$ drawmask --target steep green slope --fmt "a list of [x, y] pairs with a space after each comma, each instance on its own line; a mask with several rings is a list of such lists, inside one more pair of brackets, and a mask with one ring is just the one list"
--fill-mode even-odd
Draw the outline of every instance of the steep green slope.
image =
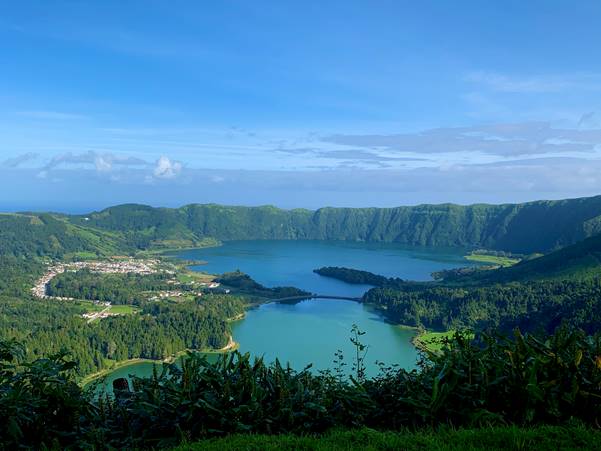
[[[389, 320], [402, 324], [438, 330], [446, 330], [466, 327], [478, 330], [493, 328], [508, 331], [518, 326], [522, 331], [553, 331], [562, 324], [581, 328], [592, 335], [601, 329], [601, 234], [538, 258], [522, 262], [510, 267], [491, 270], [459, 271], [450, 270], [442, 280], [426, 283], [413, 283], [387, 279], [363, 295], [363, 301], [381, 308]], [[361, 272], [347, 269], [339, 269], [329, 276], [341, 278]]]
[[45, 213], [43, 214], [0, 214], [0, 257], [44, 257], [61, 258], [70, 253], [85, 252], [102, 255], [124, 251], [130, 248], [120, 235], [97, 229], [83, 227], [69, 222], [63, 217]]
[[86, 215], [24, 214], [0, 214], [0, 255], [44, 255], [59, 257], [69, 253], [84, 252], [107, 254], [143, 249], [174, 247], [198, 246], [210, 239], [224, 240], [245, 239], [303, 239], [393, 242], [412, 245], [482, 247], [522, 253], [547, 252], [575, 243], [601, 231], [601, 196], [596, 197], [558, 201], [544, 201], [510, 205], [424, 205], [412, 207], [384, 208], [324, 208], [314, 211], [301, 209], [285, 210], [270, 206], [248, 207], [193, 204], [175, 209], [129, 204], [113, 207]]
[[601, 196], [557, 201], [540, 201], [521, 204], [460, 206], [451, 204], [388, 208], [324, 208], [314, 211], [300, 209], [284, 210], [270, 206], [248, 207], [193, 204], [176, 209], [158, 208], [132, 204], [117, 206], [83, 216], [70, 217], [73, 224], [124, 233], [129, 242], [143, 249], [163, 240], [178, 239], [193, 243], [207, 236], [221, 240], [246, 239], [304, 239], [394, 242], [413, 245], [482, 247], [521, 253], [546, 252], [568, 245], [601, 232]]
[[572, 279], [582, 280], [601, 276], [601, 235], [597, 235], [543, 256], [530, 260], [526, 260], [512, 266], [495, 270], [478, 272], [472, 275], [455, 279], [457, 283], [467, 284], [472, 283], [482, 284], [487, 283], [499, 283], [548, 279], [559, 279], [563, 280]]

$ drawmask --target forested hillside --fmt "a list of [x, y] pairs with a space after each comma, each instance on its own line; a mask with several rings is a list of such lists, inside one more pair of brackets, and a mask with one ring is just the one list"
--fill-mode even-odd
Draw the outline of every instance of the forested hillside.
[[29, 214], [0, 214], [0, 257], [40, 257], [61, 258], [70, 253], [86, 252], [95, 255], [105, 255], [132, 250], [133, 248], [125, 242], [121, 235], [96, 229], [79, 226], [71, 223], [61, 216], [47, 213], [33, 213]]
[[132, 252], [136, 250], [199, 246], [213, 243], [217, 240], [250, 239], [303, 239], [393, 242], [411, 245], [478, 247], [522, 253], [547, 252], [572, 244], [601, 232], [601, 196], [558, 201], [540, 201], [521, 204], [460, 206], [451, 204], [388, 208], [324, 208], [314, 211], [300, 209], [284, 210], [269, 206], [245, 207], [194, 204], [175, 209], [153, 207], [131, 204], [112, 207], [99, 212], [73, 216], [44, 213], [0, 214], [0, 255], [61, 257], [84, 252], [99, 255]]
[[601, 282], [597, 279], [588, 281], [542, 281], [504, 284], [476, 287], [466, 287], [430, 285], [426, 284], [419, 286], [372, 288], [363, 297], [363, 302], [373, 305], [381, 309], [390, 321], [400, 324], [436, 330], [463, 329], [483, 330], [492, 329], [508, 332], [518, 326], [522, 331], [551, 333], [560, 325], [565, 324], [582, 329], [591, 334], [597, 332], [601, 326]]
[[73, 224], [125, 234], [127, 243], [141, 247], [165, 240], [180, 240], [191, 243], [209, 237], [221, 240], [244, 239], [309, 239], [395, 242], [414, 245], [481, 247], [522, 253], [547, 252], [573, 243], [601, 232], [601, 196], [557, 201], [540, 201], [521, 204], [461, 206], [450, 204], [389, 208], [324, 208], [314, 211], [300, 209], [284, 210], [269, 206], [257, 207], [242, 207], [193, 204], [176, 209], [158, 208], [131, 204], [114, 207], [87, 215], [69, 217]]
[[[282, 210], [272, 207], [229, 207], [214, 205], [192, 205], [176, 209], [157, 208], [135, 205], [124, 205], [83, 216], [26, 213], [0, 215], [0, 319], [4, 320], [1, 337], [15, 337], [28, 345], [31, 358], [41, 355], [49, 336], [59, 337], [53, 344], [94, 351], [78, 357], [84, 373], [102, 368], [108, 360], [139, 356], [156, 358], [185, 347], [223, 345], [228, 335], [226, 320], [231, 310], [241, 310], [242, 303], [237, 301], [227, 308], [204, 309], [193, 302], [183, 306], [169, 306], [160, 311], [143, 304], [139, 316], [111, 318], [89, 326], [81, 317], [81, 307], [32, 300], [29, 290], [44, 268], [43, 260], [79, 258], [134, 253], [138, 250], [202, 243], [209, 239], [327, 239], [392, 241], [401, 243], [493, 247], [524, 253], [550, 249], [571, 243], [598, 231], [601, 214], [601, 197], [572, 200], [496, 206], [478, 205], [466, 207], [451, 205], [404, 207], [389, 209], [358, 209]], [[397, 280], [370, 291], [363, 300], [381, 307], [393, 321], [439, 329], [467, 326], [476, 328], [497, 327], [508, 329], [517, 325], [527, 330], [541, 328], [550, 332], [565, 319], [591, 333], [598, 328], [601, 318], [597, 300], [601, 294], [597, 279], [601, 260], [601, 237], [595, 236], [542, 257], [507, 268], [430, 284], [416, 284]], [[122, 289], [123, 302], [130, 302], [129, 291], [144, 288], [134, 281]], [[343, 268], [330, 268], [330, 273], [344, 272], [346, 277], [360, 276], [361, 281], [370, 274], [347, 273]]]
[[[141, 302], [140, 291], [147, 289], [174, 289], [155, 275], [144, 278], [134, 275], [106, 275], [104, 285], [96, 275], [83, 271], [83, 275], [68, 272], [51, 284], [50, 291], [63, 287], [56, 284], [63, 283], [81, 298], [110, 300], [114, 304], [134, 302], [141, 307], [136, 314], [110, 317], [90, 323], [81, 316], [88, 311], [81, 304], [70, 301], [42, 300], [32, 297], [31, 290], [34, 282], [44, 271], [49, 260], [58, 260], [100, 257], [134, 252], [136, 248], [125, 233], [100, 230], [71, 223], [62, 214], [0, 214], [0, 340], [17, 339], [25, 346], [25, 358], [33, 359], [57, 353], [63, 349], [68, 349], [79, 366], [80, 375], [85, 375], [111, 366], [117, 361], [133, 358], [162, 359], [184, 349], [221, 348], [228, 343], [230, 332], [228, 318], [242, 313], [244, 303], [239, 297], [211, 295], [181, 303], [157, 302]], [[88, 279], [93, 281], [93, 287], [85, 286]], [[152, 285], [146, 279], [153, 279]]]
[[516, 327], [523, 331], [544, 331], [551, 334], [561, 323], [580, 328], [591, 334], [601, 329], [601, 236], [595, 236], [541, 257], [521, 262], [508, 268], [456, 270], [442, 271], [439, 280], [421, 283], [383, 277], [364, 271], [348, 268], [328, 267], [315, 270], [318, 274], [352, 283], [365, 283], [375, 286], [363, 296], [363, 302], [377, 306], [391, 322], [437, 330], [469, 328], [476, 330], [492, 329], [509, 331]]
[[16, 339], [25, 346], [27, 360], [55, 354], [67, 349], [78, 364], [80, 375], [86, 375], [111, 366], [114, 362], [134, 358], [163, 359], [185, 349], [221, 348], [227, 344], [230, 331], [227, 319], [243, 312], [243, 303], [239, 298], [231, 296], [210, 295], [198, 300], [178, 304], [156, 303], [146, 303], [138, 314], [111, 317], [88, 324], [80, 315], [86, 310], [71, 301], [53, 301], [29, 299], [19, 299], [0, 295], [0, 340]]
[[543, 256], [529, 260], [525, 260], [515, 265], [492, 272], [480, 272], [473, 278], [480, 283], [487, 282], [496, 282], [517, 281], [541, 279], [586, 279], [601, 276], [601, 235], [597, 235]]

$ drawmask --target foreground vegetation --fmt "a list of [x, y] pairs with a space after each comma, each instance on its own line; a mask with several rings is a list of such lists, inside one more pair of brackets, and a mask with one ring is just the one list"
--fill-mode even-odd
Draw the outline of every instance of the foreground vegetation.
[[473, 429], [456, 429], [445, 427], [415, 431], [405, 430], [400, 432], [380, 431], [364, 428], [356, 430], [339, 430], [316, 436], [280, 435], [252, 435], [240, 434], [183, 445], [177, 448], [178, 451], [191, 450], [215, 450], [278, 451], [283, 449], [328, 451], [333, 450], [347, 451], [357, 449], [365, 450], [444, 451], [487, 451], [500, 449], [549, 451], [566, 450], [601, 450], [601, 432], [579, 425], [572, 426], [547, 426], [525, 427], [507, 426], [485, 427]]
[[[353, 363], [353, 377], [347, 380], [339, 366], [332, 371], [314, 374], [307, 370], [296, 371], [277, 362], [270, 365], [236, 352], [211, 365], [202, 355], [192, 354], [180, 365], [167, 365], [150, 379], [133, 378], [133, 390], [117, 390], [114, 398], [97, 397], [92, 390], [82, 390], [74, 380], [75, 365], [63, 354], [21, 365], [14, 363], [22, 350], [14, 342], [0, 344], [0, 438], [4, 446], [123, 448], [169, 447], [188, 442], [234, 434], [324, 434], [331, 430], [371, 428], [383, 431], [425, 431], [424, 440], [436, 440], [431, 434], [442, 426], [457, 428], [486, 428], [513, 425], [526, 429], [499, 429], [495, 440], [536, 440], [539, 425], [561, 426], [551, 430], [575, 435], [558, 437], [567, 444], [576, 443], [588, 448], [595, 445], [598, 433], [583, 427], [596, 429], [601, 419], [601, 336], [590, 337], [579, 331], [560, 330], [555, 335], [543, 338], [516, 333], [512, 338], [482, 335], [473, 340], [459, 334], [455, 335], [441, 353], [423, 361], [418, 371], [384, 367], [378, 377], [365, 379], [360, 334], [353, 336], [359, 353]], [[402, 440], [400, 435], [386, 434], [372, 439], [388, 441]], [[276, 437], [264, 440], [300, 441], [309, 439]], [[348, 432], [358, 437], [366, 432]]]

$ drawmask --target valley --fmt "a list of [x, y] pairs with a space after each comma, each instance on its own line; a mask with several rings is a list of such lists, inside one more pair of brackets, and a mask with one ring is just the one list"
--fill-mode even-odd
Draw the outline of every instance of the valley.
[[[234, 372], [258, 358], [252, 371], [300, 371], [297, 376], [321, 384], [335, 377], [334, 387], [353, 376], [366, 384], [391, 383], [391, 377], [403, 377], [402, 388], [414, 377], [429, 378], [429, 367], [450, 358], [448, 347], [460, 351], [491, 334], [509, 334], [519, 329], [538, 351], [535, 333], [555, 334], [561, 342], [565, 327], [594, 335], [601, 323], [601, 239], [596, 235], [557, 246], [566, 236], [579, 237], [584, 223], [573, 222], [568, 236], [565, 228], [540, 247], [513, 245], [507, 250], [481, 247], [482, 237], [458, 246], [443, 228], [458, 225], [451, 217], [437, 221], [439, 226], [421, 230], [426, 242], [441, 240], [444, 245], [428, 246], [407, 243], [403, 230], [392, 242], [382, 235], [363, 239], [304, 239], [316, 235], [299, 233], [297, 217], [290, 226], [295, 239], [271, 239], [267, 232], [259, 239], [229, 239], [234, 236], [250, 238], [265, 227], [266, 215], [305, 215], [263, 208], [253, 209], [250, 229], [231, 218], [223, 222], [224, 207], [207, 221], [220, 224], [209, 237], [198, 231], [198, 223], [172, 219], [183, 211], [135, 206], [124, 206], [88, 215], [84, 225], [77, 216], [32, 213], [1, 216], [0, 281], [0, 338], [24, 343], [23, 362], [58, 355], [66, 348], [77, 366], [74, 380], [82, 387], [94, 387], [94, 393], [113, 394], [113, 382], [124, 378], [138, 388], [158, 377], [177, 377], [203, 368], [211, 374], [221, 365]], [[349, 228], [336, 235], [329, 224], [325, 236], [348, 237]], [[518, 346], [499, 339], [494, 346]], [[348, 210], [344, 215], [364, 214], [359, 210]], [[121, 225], [107, 219], [116, 214]], [[370, 228], [375, 231], [381, 226], [375, 221]], [[504, 229], [508, 234], [519, 222]], [[127, 217], [137, 217], [135, 223], [128, 223]], [[546, 249], [552, 241], [557, 250]]]
[[[218, 349], [226, 347], [230, 336], [251, 353], [276, 357], [276, 353], [260, 343], [250, 330], [267, 331], [265, 324], [278, 324], [285, 308], [313, 313], [315, 318], [328, 318], [318, 310], [332, 302], [342, 311], [351, 308], [342, 301], [315, 300], [315, 295], [360, 299], [362, 309], [374, 309], [358, 325], [365, 327], [370, 317], [384, 329], [398, 324], [440, 332], [464, 328], [525, 326], [532, 304], [545, 301], [552, 312], [557, 301], [566, 305], [561, 315], [569, 317], [580, 301], [572, 297], [573, 306], [556, 297], [566, 289], [563, 279], [586, 274], [591, 281], [599, 269], [595, 257], [599, 239], [594, 237], [542, 257], [526, 255], [526, 251], [542, 252], [547, 244], [535, 249], [511, 244], [512, 252], [453, 246], [422, 246], [405, 243], [406, 227], [424, 227], [418, 223], [403, 226], [393, 243], [384, 235], [374, 235], [393, 210], [369, 210], [383, 215], [367, 234], [361, 221], [352, 220], [357, 233], [368, 241], [310, 239], [316, 220], [342, 223], [328, 226], [326, 237], [348, 238], [349, 228], [335, 234], [332, 229], [369, 212], [358, 209], [324, 209], [314, 212], [257, 207], [187, 206], [180, 209], [159, 209], [127, 204], [83, 216], [29, 213], [2, 216], [4, 246], [0, 258], [8, 269], [30, 264], [30, 276], [37, 274], [37, 281], [6, 281], [17, 296], [24, 296], [34, 285], [33, 296], [55, 303], [48, 310], [76, 311], [95, 335], [110, 324], [121, 325], [134, 321], [135, 328], [165, 327], [145, 319], [190, 314], [212, 303], [217, 310], [220, 297], [231, 299], [227, 304], [237, 309], [220, 311], [216, 335], [199, 341], [195, 336], [206, 336], [192, 315], [191, 335], [172, 335], [160, 349], [148, 342], [149, 350], [125, 350], [114, 353], [122, 344], [109, 338], [92, 341], [98, 349], [86, 355], [83, 376], [115, 366], [119, 361], [138, 358], [162, 360], [186, 349]], [[478, 210], [499, 213], [509, 207], [488, 206], [452, 207], [433, 206], [394, 210], [440, 216], [437, 227], [421, 231], [430, 235], [426, 242], [438, 242], [446, 228], [458, 226], [457, 217]], [[343, 324], [336, 337], [323, 340], [337, 346], [303, 346], [303, 358], [279, 349], [277, 356], [299, 366], [318, 361], [323, 368], [347, 337], [352, 323], [337, 323], [333, 314], [333, 325], [318, 328], [330, 331]], [[505, 234], [522, 233], [521, 211], [537, 212], [542, 220], [551, 211], [567, 208], [565, 203], [541, 202], [512, 206], [514, 218], [506, 225]], [[597, 198], [566, 201], [574, 210], [571, 237], [581, 234], [585, 223], [596, 214], [594, 209], [579, 210], [596, 205]], [[319, 326], [291, 327], [307, 316], [290, 314], [291, 324], [266, 342], [286, 342], [285, 335], [291, 331], [289, 350], [299, 347], [304, 331]], [[513, 299], [515, 294], [531, 293], [517, 304], [504, 308], [508, 319], [493, 319], [484, 307], [502, 294]], [[415, 352], [410, 340], [400, 339], [398, 346], [380, 345], [376, 337], [371, 349], [394, 349], [408, 355]], [[351, 268], [347, 280], [318, 274], [320, 267]], [[581, 296], [596, 296], [594, 282], [576, 281]], [[291, 307], [265, 305], [276, 299], [296, 300]], [[243, 320], [229, 324], [227, 318], [239, 316], [242, 308], [248, 310]], [[275, 231], [275, 221], [286, 221], [288, 232]], [[262, 233], [261, 239], [231, 240], [232, 236], [247, 237]], [[291, 232], [296, 239], [271, 240], [267, 237], [290, 236]], [[597, 318], [592, 312], [586, 315], [593, 328]], [[565, 227], [554, 243], [567, 238]], [[479, 238], [469, 244], [476, 246], [489, 239]], [[404, 360], [400, 355], [388, 355], [389, 360]], [[527, 289], [506, 284], [527, 283]], [[37, 332], [27, 338], [37, 344]], [[180, 250], [167, 247], [166, 243], [185, 248]], [[250, 327], [258, 317], [262, 326]], [[447, 235], [446, 245], [456, 240]], [[23, 305], [15, 300], [5, 305]], [[78, 345], [84, 354], [88, 345]], [[12, 336], [23, 336], [15, 328]], [[202, 247], [186, 250], [191, 244]], [[558, 323], [549, 317], [549, 325]], [[383, 341], [394, 343], [395, 337]]]

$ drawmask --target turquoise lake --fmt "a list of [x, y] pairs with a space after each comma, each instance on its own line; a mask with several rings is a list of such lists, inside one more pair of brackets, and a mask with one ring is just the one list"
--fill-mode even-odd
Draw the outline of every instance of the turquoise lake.
[[[191, 266], [194, 270], [217, 274], [239, 269], [266, 286], [294, 286], [318, 294], [358, 297], [371, 287], [364, 285], [353, 285], [314, 274], [313, 269], [323, 266], [343, 266], [365, 270], [388, 276], [421, 281], [431, 280], [431, 272], [473, 264], [463, 257], [465, 253], [459, 249], [447, 249], [400, 246], [395, 244], [311, 241], [229, 241], [218, 247], [181, 251], [176, 254], [179, 258], [207, 263]], [[366, 358], [368, 374], [373, 375], [379, 371], [375, 361], [412, 368], [416, 365], [417, 351], [411, 343], [413, 332], [385, 322], [381, 315], [369, 307], [357, 302], [340, 300], [315, 299], [292, 304], [269, 303], [248, 311], [245, 318], [232, 324], [233, 336], [240, 345], [240, 350], [271, 361], [277, 357], [283, 363], [289, 362], [294, 368], [301, 369], [311, 363], [316, 370], [331, 368], [336, 350], [342, 350], [349, 367], [354, 350], [349, 339], [352, 325], [356, 324], [366, 333], [361, 340], [369, 346]], [[134, 374], [147, 377], [152, 371], [153, 363], [137, 363], [118, 369], [107, 378], [106, 383], [110, 384], [114, 378]]]
[[465, 259], [463, 250], [403, 246], [389, 243], [370, 243], [315, 241], [292, 241], [254, 240], [252, 241], [229, 241], [218, 247], [183, 251], [175, 254], [183, 259], [206, 261], [206, 264], [191, 266], [193, 270], [203, 271], [213, 274], [219, 274], [238, 269], [250, 275], [253, 279], [266, 286], [294, 286], [317, 294], [360, 296], [371, 287], [358, 285], [351, 285], [334, 279], [323, 277], [313, 273], [314, 269], [324, 266], [341, 266], [368, 271], [382, 275], [420, 281], [431, 280], [431, 273], [437, 271], [471, 264]]

